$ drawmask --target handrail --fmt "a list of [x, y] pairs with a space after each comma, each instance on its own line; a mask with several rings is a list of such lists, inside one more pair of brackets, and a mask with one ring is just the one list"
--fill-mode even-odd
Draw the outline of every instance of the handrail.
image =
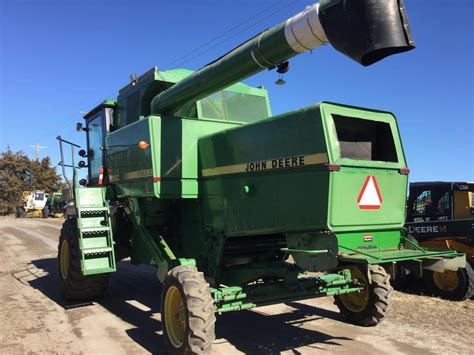
[[[75, 165], [74, 155], [75, 151], [74, 147], [81, 148], [80, 146], [64, 139], [59, 135], [56, 138], [59, 142], [61, 160], [59, 164], [62, 168], [63, 176], [70, 189], [70, 193], [69, 196], [75, 200], [74, 192], [77, 185], [77, 168]], [[71, 164], [65, 164], [63, 145], [63, 143], [69, 144], [71, 147]], [[65, 167], [69, 167], [73, 169], [73, 184], [71, 187], [71, 184], [67, 177]]]

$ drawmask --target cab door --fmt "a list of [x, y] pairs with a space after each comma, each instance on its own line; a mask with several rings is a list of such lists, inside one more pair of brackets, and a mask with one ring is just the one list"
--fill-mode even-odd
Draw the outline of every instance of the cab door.
[[100, 110], [94, 115], [88, 118], [86, 122], [87, 132], [87, 145], [88, 149], [87, 153], [88, 159], [88, 167], [89, 185], [101, 185], [103, 182], [103, 173], [104, 175], [106, 161], [105, 160], [105, 114], [104, 110]]

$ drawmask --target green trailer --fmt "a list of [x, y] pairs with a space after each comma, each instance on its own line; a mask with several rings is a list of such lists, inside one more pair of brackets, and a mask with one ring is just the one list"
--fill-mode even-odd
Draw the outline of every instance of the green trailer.
[[[87, 133], [87, 149], [78, 153], [88, 161], [80, 161], [77, 166], [88, 169], [88, 179], [77, 182], [76, 162], [61, 165], [73, 167], [73, 205], [68, 206], [58, 248], [59, 283], [62, 295], [69, 300], [88, 299], [104, 295], [110, 274], [116, 271], [116, 262], [129, 257], [132, 263], [155, 266], [158, 279], [162, 282], [161, 313], [165, 341], [172, 353], [209, 353], [214, 338], [215, 314], [249, 309], [257, 306], [334, 295], [336, 304], [349, 321], [371, 327], [383, 320], [392, 303], [392, 288], [389, 280], [397, 264], [417, 265], [420, 276], [426, 270], [456, 270], [465, 266], [465, 256], [455, 251], [423, 249], [405, 236], [404, 216], [408, 169], [395, 116], [388, 112], [325, 102], [273, 117], [265, 88], [252, 88], [240, 81], [263, 70], [274, 69], [284, 73], [291, 57], [326, 43], [363, 65], [370, 65], [390, 55], [413, 49], [414, 45], [402, 1], [323, 0], [275, 27], [263, 32], [196, 72], [180, 69], [163, 71], [153, 68], [121, 89], [117, 99], [105, 101], [85, 115], [85, 127], [78, 123], [78, 129]], [[70, 144], [73, 151], [79, 147], [59, 137], [63, 157], [63, 144]]]

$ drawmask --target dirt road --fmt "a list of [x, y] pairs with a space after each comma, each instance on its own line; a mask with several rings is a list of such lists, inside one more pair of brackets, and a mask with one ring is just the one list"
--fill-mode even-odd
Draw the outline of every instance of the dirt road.
[[[61, 300], [57, 286], [56, 248], [61, 221], [0, 218], [0, 354], [44, 353], [107, 354], [140, 354], [164, 352], [159, 309], [160, 285], [150, 268], [135, 267], [126, 262], [119, 263], [119, 272], [113, 274], [106, 299], [98, 303], [68, 304]], [[352, 354], [369, 353], [443, 353], [473, 354], [474, 332], [474, 300], [455, 303], [426, 297], [396, 293], [394, 306], [386, 321], [374, 328], [361, 328], [344, 323], [329, 298], [265, 307], [218, 317], [217, 336], [213, 349], [215, 354], [247, 353], [252, 354], [283, 353], [288, 354], [311, 354], [322, 351]]]

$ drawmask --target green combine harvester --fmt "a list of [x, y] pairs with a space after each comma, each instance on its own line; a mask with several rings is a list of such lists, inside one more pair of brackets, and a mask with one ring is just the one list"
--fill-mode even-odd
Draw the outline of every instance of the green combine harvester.
[[65, 201], [63, 200], [62, 193], [60, 192], [51, 192], [48, 197], [45, 205], [43, 209], [42, 210], [42, 216], [43, 218], [47, 218], [51, 217], [58, 218], [63, 217], [63, 212], [65, 205]]
[[[272, 117], [266, 90], [247, 86], [239, 81], [264, 70], [287, 71], [289, 58], [327, 43], [364, 66], [370, 65], [388, 56], [415, 48], [402, 0], [322, 0], [277, 26], [261, 33], [195, 72], [180, 69], [167, 71], [152, 69], [121, 89], [116, 100], [107, 100], [89, 112], [78, 129], [87, 133], [87, 150], [78, 151], [87, 161], [79, 161], [78, 167], [88, 169], [88, 180], [82, 179], [78, 187], [75, 161], [61, 165], [73, 167], [73, 206], [68, 207], [58, 246], [59, 283], [62, 295], [69, 300], [83, 300], [105, 295], [110, 274], [116, 271], [116, 262], [129, 257], [132, 263], [155, 266], [158, 279], [162, 282], [161, 313], [165, 341], [171, 353], [205, 353], [210, 351], [215, 335], [215, 313], [246, 310], [258, 306], [334, 295], [336, 304], [350, 322], [371, 327], [383, 320], [392, 303], [392, 289], [389, 280], [397, 264], [417, 265], [420, 276], [424, 270], [455, 270], [465, 267], [465, 255], [454, 251], [424, 249], [405, 237], [404, 218], [408, 171], [395, 116], [388, 112], [324, 102]], [[63, 144], [71, 144], [73, 155], [78, 146], [58, 137], [63, 155]]]

